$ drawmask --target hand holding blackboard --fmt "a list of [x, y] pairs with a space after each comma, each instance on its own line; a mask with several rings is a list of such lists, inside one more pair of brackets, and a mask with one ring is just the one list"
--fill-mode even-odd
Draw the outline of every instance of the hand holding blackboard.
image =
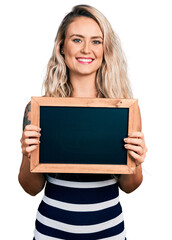
[[38, 97], [33, 97], [31, 102], [32, 116], [32, 124], [41, 128], [41, 143], [38, 149], [33, 152], [31, 158], [31, 172], [48, 172], [93, 173], [125, 173], [130, 174], [135, 172], [135, 164], [124, 147], [124, 143], [123, 139], [127, 137], [129, 132], [139, 131], [138, 108], [138, 101], [134, 99], [81, 98], [60, 98]]

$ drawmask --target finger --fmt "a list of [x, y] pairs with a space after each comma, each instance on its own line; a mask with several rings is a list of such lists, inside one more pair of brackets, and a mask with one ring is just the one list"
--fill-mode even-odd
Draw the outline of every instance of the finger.
[[25, 131], [36, 131], [40, 132], [41, 130], [41, 128], [37, 126], [33, 125], [26, 125], [26, 126], [24, 130]]
[[40, 137], [41, 135], [39, 132], [35, 131], [25, 131], [24, 130], [23, 135], [24, 138], [35, 137]]
[[30, 145], [38, 145], [40, 143], [39, 139], [29, 138], [28, 138], [24, 140], [24, 144], [25, 146]]
[[143, 148], [139, 146], [131, 145], [129, 144], [125, 144], [124, 147], [128, 150], [129, 150], [133, 151], [140, 155], [144, 154]]
[[25, 148], [22, 152], [24, 153], [22, 154], [28, 154], [35, 150], [36, 148], [37, 150], [38, 145], [31, 145], [33, 146], [29, 146]]
[[144, 140], [144, 134], [141, 132], [131, 132], [133, 133], [129, 133], [128, 136], [128, 137], [133, 138], [143, 138]]
[[140, 155], [133, 151], [131, 151], [129, 150], [128, 152], [135, 161], [137, 165], [139, 165], [143, 163], [144, 161], [144, 156], [140, 156]]
[[143, 140], [139, 138], [124, 138], [124, 142], [129, 144], [140, 145], [138, 146], [143, 146], [144, 144]]

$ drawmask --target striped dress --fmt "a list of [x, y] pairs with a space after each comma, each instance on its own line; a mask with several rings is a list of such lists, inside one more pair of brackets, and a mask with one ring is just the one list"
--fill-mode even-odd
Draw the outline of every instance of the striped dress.
[[39, 240], [99, 240], [97, 239], [106, 240], [125, 240], [125, 231], [122, 211], [118, 196], [119, 194], [117, 181], [110, 175], [102, 174], [58, 174], [55, 178], [55, 174], [47, 174], [47, 181], [45, 189], [45, 193], [41, 203], [40, 203], [37, 214], [34, 235], [34, 239]]

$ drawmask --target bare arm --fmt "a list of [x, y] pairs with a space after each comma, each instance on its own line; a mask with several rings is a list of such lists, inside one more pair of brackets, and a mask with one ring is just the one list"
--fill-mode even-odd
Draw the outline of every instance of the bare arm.
[[127, 193], [131, 193], [132, 192], [140, 186], [142, 182], [143, 178], [142, 172], [142, 168], [140, 164], [139, 166], [137, 166], [136, 170], [136, 174], [123, 174], [120, 176], [118, 181], [120, 189]]
[[40, 173], [31, 173], [30, 170], [30, 158], [31, 152], [35, 150], [39, 144], [40, 130], [37, 126], [30, 125], [31, 121], [31, 104], [29, 103], [26, 107], [23, 122], [23, 131], [21, 139], [21, 145], [23, 156], [23, 157], [18, 177], [19, 181], [20, 184], [27, 193], [33, 196], [40, 192], [43, 188], [45, 184], [45, 178], [44, 174]]
[[[142, 172], [142, 168], [141, 164], [143, 163], [146, 156], [147, 148], [145, 144], [144, 134], [141, 132], [134, 132], [130, 134], [128, 138], [124, 139], [125, 143], [126, 143], [124, 146], [128, 151], [132, 158], [136, 163], [137, 167], [136, 168], [136, 174], [122, 174], [119, 178], [118, 182], [121, 189], [122, 190], [127, 193], [130, 193], [140, 186], [141, 182], [142, 184], [143, 177]], [[139, 112], [140, 123], [140, 127], [139, 127], [141, 130], [141, 117]]]

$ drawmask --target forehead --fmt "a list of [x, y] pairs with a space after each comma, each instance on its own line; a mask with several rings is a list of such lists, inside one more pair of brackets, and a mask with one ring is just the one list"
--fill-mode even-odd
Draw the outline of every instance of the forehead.
[[99, 26], [96, 21], [88, 17], [78, 17], [74, 19], [72, 23], [70, 23], [66, 31], [66, 37], [69, 37], [74, 34], [79, 34], [85, 36], [91, 37], [92, 36], [99, 36], [103, 37], [102, 31], [101, 30]]

